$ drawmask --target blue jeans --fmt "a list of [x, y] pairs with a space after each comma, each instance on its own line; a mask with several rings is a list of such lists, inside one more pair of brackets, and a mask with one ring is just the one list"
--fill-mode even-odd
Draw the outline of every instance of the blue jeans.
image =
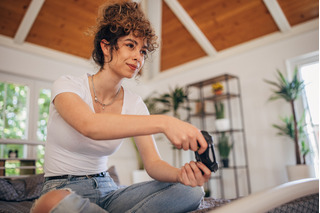
[[71, 177], [67, 179], [58, 179], [45, 181], [42, 193], [43, 194], [54, 189], [59, 189], [68, 188], [76, 193], [72, 193], [63, 199], [51, 212], [58, 212], [81, 212], [85, 213], [98, 212], [110, 212], [114, 213], [135, 212], [150, 212], [154, 213], [159, 212], [163, 213], [166, 212], [172, 213], [179, 212], [186, 212], [195, 210], [199, 206], [200, 202], [204, 195], [203, 189], [200, 187], [191, 187], [176, 183], [168, 183], [153, 181], [135, 184], [127, 187], [120, 187], [115, 184], [107, 172], [105, 177], [96, 177], [92, 178], [82, 177]]

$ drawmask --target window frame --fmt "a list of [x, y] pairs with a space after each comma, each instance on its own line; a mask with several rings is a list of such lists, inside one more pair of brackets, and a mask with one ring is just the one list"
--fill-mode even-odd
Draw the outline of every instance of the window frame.
[[[318, 62], [319, 64], [319, 51], [315, 51], [310, 53], [306, 54], [290, 59], [286, 60], [287, 76], [288, 74], [289, 79], [292, 79], [296, 66], [298, 69], [298, 77], [300, 77], [300, 70], [302, 66]], [[319, 175], [319, 138], [317, 138], [316, 132], [314, 132], [315, 140], [314, 149], [312, 149], [312, 147], [310, 152], [312, 152], [307, 155], [307, 162], [312, 162], [315, 172], [315, 176], [318, 177]], [[305, 100], [303, 99], [306, 99], [305, 95], [305, 91], [303, 91], [303, 93], [299, 99], [294, 103], [296, 107], [296, 111], [298, 118], [301, 118], [305, 110], [304, 105]], [[311, 146], [310, 141], [308, 138], [308, 143], [309, 147]], [[313, 128], [313, 132], [317, 129]]]
[[14, 83], [27, 86], [29, 87], [29, 93], [27, 97], [27, 115], [26, 139], [8, 139], [0, 138], [0, 144], [15, 144], [38, 145], [45, 145], [45, 141], [39, 141], [37, 137], [37, 130], [38, 126], [37, 126], [39, 115], [38, 99], [41, 89], [51, 89], [52, 83], [48, 81], [27, 77], [23, 77], [19, 75], [10, 74], [6, 73], [0, 71], [0, 80], [9, 83]]

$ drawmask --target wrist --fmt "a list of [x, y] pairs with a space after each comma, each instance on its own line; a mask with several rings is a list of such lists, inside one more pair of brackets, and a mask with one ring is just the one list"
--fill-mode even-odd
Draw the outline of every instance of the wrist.
[[182, 183], [181, 176], [181, 170], [183, 169], [179, 168], [176, 168], [177, 172], [176, 173], [176, 179], [175, 179], [177, 183]]
[[157, 114], [158, 118], [156, 123], [158, 124], [158, 128], [160, 133], [165, 133], [166, 131], [167, 126], [168, 128], [168, 122], [169, 116], [165, 115], [158, 115]]

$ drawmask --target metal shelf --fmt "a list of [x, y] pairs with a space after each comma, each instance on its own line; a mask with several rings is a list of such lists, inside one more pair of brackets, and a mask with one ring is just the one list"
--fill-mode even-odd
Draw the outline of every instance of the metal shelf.
[[[208, 131], [212, 135], [218, 135], [222, 133], [228, 134], [233, 143], [235, 142], [242, 147], [244, 151], [244, 155], [239, 158], [243, 163], [239, 164], [236, 159], [237, 159], [236, 155], [238, 150], [234, 147], [232, 151], [232, 156], [233, 160], [231, 165], [227, 169], [220, 166], [218, 172], [212, 175], [208, 183], [210, 186], [210, 180], [214, 179], [220, 182], [221, 193], [221, 197], [225, 198], [223, 182], [225, 178], [223, 173], [229, 170], [233, 171], [234, 175], [234, 190], [236, 195], [236, 199], [240, 197], [239, 188], [240, 184], [239, 181], [238, 170], [245, 170], [246, 172], [247, 190], [249, 195], [251, 192], [251, 186], [249, 174], [249, 170], [247, 153], [246, 140], [244, 128], [244, 120], [241, 97], [240, 84], [239, 78], [237, 76], [226, 74], [225, 74], [209, 79], [191, 84], [187, 85], [189, 91], [190, 87], [198, 93], [197, 98], [189, 99], [188, 102], [188, 107], [190, 107], [190, 103], [200, 102], [204, 104], [206, 102], [216, 102], [223, 101], [226, 105], [228, 112], [228, 117], [231, 123], [230, 129], [222, 132], [221, 131], [211, 130], [207, 127], [206, 118], [214, 119], [216, 114], [215, 112], [200, 112], [196, 114], [191, 114], [189, 110], [188, 120], [191, 124], [194, 118], [201, 120], [199, 129]], [[211, 90], [208, 88], [212, 83], [222, 82], [225, 84], [225, 88], [224, 93], [220, 95], [207, 94], [203, 91]], [[240, 127], [235, 127], [232, 125], [233, 121], [232, 111], [236, 104], [240, 109], [238, 115], [237, 113], [238, 120], [240, 116], [241, 123]], [[235, 141], [235, 135], [239, 136], [239, 132], [241, 140]], [[234, 87], [233, 86], [231, 90], [230, 82], [232, 82]], [[232, 105], [231, 100], [233, 100]]]

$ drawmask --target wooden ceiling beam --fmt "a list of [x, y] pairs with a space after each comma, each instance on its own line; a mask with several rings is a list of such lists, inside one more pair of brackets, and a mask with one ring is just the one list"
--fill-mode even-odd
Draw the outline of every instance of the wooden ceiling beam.
[[198, 43], [205, 52], [210, 56], [216, 55], [217, 53], [216, 49], [215, 49], [211, 43], [197, 25], [177, 0], [164, 0], [168, 6], [173, 12], [193, 37]]
[[17, 31], [14, 38], [14, 42], [18, 44], [22, 44], [25, 40], [34, 22], [40, 11], [45, 0], [32, 0], [32, 1], [29, 6], [27, 11], [23, 18], [22, 22], [21, 22]]
[[268, 9], [270, 13], [281, 32], [286, 32], [292, 29], [286, 17], [277, 0], [263, 0], [264, 3]]

